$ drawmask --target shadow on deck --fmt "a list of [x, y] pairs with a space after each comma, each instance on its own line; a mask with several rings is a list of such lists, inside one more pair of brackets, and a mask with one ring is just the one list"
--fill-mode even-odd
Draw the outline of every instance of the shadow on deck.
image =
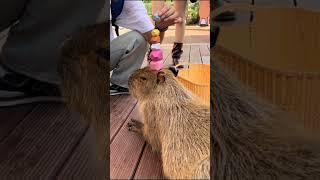
[[71, 112], [62, 104], [45, 103], [47, 104], [37, 104], [23, 105], [14, 107], [0, 108], [0, 175], [1, 179], [51, 179], [54, 177], [60, 179], [69, 179], [81, 177], [85, 179], [92, 179], [92, 177], [97, 177], [99, 167], [98, 165], [97, 152], [94, 141], [94, 135], [90, 127], [83, 122], [79, 114]]

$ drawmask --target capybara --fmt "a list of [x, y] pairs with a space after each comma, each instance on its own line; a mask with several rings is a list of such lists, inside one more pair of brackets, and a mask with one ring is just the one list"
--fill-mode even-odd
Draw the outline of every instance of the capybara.
[[210, 179], [210, 109], [209, 105], [202, 104], [201, 101], [184, 88], [176, 79], [173, 72], [169, 69], [165, 69], [158, 71], [154, 71], [148, 67], [138, 70], [129, 78], [129, 88], [130, 92], [138, 101], [139, 109], [144, 123], [134, 120], [128, 123], [129, 130], [141, 132], [154, 151], [160, 152], [163, 165], [163, 172], [165, 177], [169, 179]]
[[80, 29], [70, 36], [63, 44], [61, 48], [61, 57], [59, 61], [58, 70], [59, 74], [61, 77], [61, 90], [70, 108], [79, 112], [84, 118], [94, 129], [97, 137], [100, 159], [103, 163], [103, 168], [108, 167], [107, 142], [109, 131], [108, 123], [109, 109], [109, 99], [108, 87], [109, 61], [107, 61], [107, 51], [110, 43], [107, 40], [107, 27], [109, 27], [106, 23], [102, 23], [85, 27]]

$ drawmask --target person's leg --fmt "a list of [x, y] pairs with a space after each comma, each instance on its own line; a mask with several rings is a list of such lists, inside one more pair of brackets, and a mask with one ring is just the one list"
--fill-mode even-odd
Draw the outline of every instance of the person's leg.
[[110, 49], [110, 65], [113, 72], [111, 78], [111, 83], [114, 85], [119, 86], [123, 88], [128, 88], [128, 80], [130, 76], [133, 72], [141, 67], [147, 51], [148, 50], [148, 46], [147, 42], [141, 34], [135, 31], [132, 31], [121, 35], [112, 41], [111, 40]]
[[174, 7], [176, 11], [182, 19], [182, 23], [177, 23], [175, 26], [176, 30], [175, 31], [175, 42], [179, 43], [183, 43], [185, 31], [185, 22], [186, 14], [187, 0], [177, 0], [175, 1], [174, 2]]
[[200, 21], [199, 25], [202, 26], [208, 26], [209, 22], [210, 10], [210, 2], [208, 1], [202, 1], [200, 0], [199, 3], [199, 11]]
[[155, 1], [151, 1], [152, 5], [152, 13], [153, 15], [159, 11], [163, 8], [165, 4], [165, 0], [153, 0]]
[[174, 2], [174, 6], [176, 10], [179, 14], [179, 16], [183, 19], [182, 22], [175, 25], [175, 40], [172, 51], [172, 55], [173, 63], [174, 65], [179, 64], [179, 61], [181, 56], [183, 52], [182, 50], [184, 37], [185, 33], [185, 27], [186, 9], [188, 1], [186, 0], [175, 0]]
[[[101, 0], [90, 2], [83, 0], [78, 1], [74, 0], [49, 0], [45, 1], [35, 0], [26, 1], [26, 2], [14, 0], [3, 0], [0, 4], [1, 17], [0, 18], [0, 31], [11, 25], [7, 40], [3, 47], [0, 57], [0, 106], [9, 106], [27, 103], [45, 101], [60, 101], [62, 100], [58, 85], [59, 81], [57, 70], [57, 64], [59, 56], [59, 48], [66, 37], [82, 26], [96, 23], [96, 20], [104, 7], [105, 1]], [[18, 20], [18, 23], [12, 24]]]
[[[59, 47], [66, 37], [80, 27], [96, 23], [98, 17], [102, 9], [104, 8], [105, 0], [97, 0], [93, 1], [81, 0], [31, 0], [24, 4], [25, 8], [23, 12], [20, 12], [21, 16], [18, 23], [11, 28], [7, 41], [2, 50], [2, 62], [4, 66], [16, 72], [41, 81], [58, 84], [59, 80], [57, 72], [57, 61], [59, 57]], [[4, 0], [7, 4], [11, 4], [12, 0]], [[1, 6], [1, 8], [5, 8], [6, 6]]]

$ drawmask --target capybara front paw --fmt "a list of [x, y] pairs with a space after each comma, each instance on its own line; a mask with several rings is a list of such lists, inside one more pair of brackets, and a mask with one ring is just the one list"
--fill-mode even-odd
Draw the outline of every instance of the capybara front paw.
[[143, 127], [143, 123], [137, 120], [133, 119], [131, 119], [130, 122], [127, 123], [127, 126], [129, 131], [141, 133]]

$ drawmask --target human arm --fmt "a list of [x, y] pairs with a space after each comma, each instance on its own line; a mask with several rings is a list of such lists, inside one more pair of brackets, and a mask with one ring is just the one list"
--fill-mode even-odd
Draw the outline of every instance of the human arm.
[[150, 41], [151, 37], [151, 32], [155, 27], [146, 10], [142, 1], [139, 1], [125, 0], [124, 3], [123, 9], [120, 15], [117, 17], [116, 22], [117, 25], [125, 28], [139, 32], [148, 41]]
[[[155, 27], [155, 26], [152, 22], [146, 10], [142, 1], [134, 1], [126, 0], [124, 3], [123, 11], [122, 12], [118, 17], [116, 21], [117, 25], [122, 27], [140, 32], [149, 43], [151, 39], [151, 32]], [[175, 17], [171, 15], [174, 15], [175, 11], [173, 7], [164, 7], [161, 11], [162, 15], [161, 18], [164, 18], [158, 23], [156, 23], [156, 27], [160, 29], [163, 29], [169, 26], [174, 24], [175, 22], [171, 20], [172, 19], [167, 20], [168, 17]], [[162, 42], [162, 40], [164, 36], [164, 32], [160, 32], [160, 38]]]
[[[160, 1], [156, 1], [152, 3], [156, 3], [160, 2], [159, 4], [160, 5], [156, 4], [157, 5], [151, 4], [157, 8], [160, 8], [161, 4], [162, 5], [161, 9], [154, 13], [154, 9], [153, 8], [153, 13], [154, 15], [158, 15], [160, 17], [160, 21], [159, 22], [155, 22], [155, 27], [160, 30], [160, 43], [163, 40], [165, 32], [168, 27], [177, 23], [181, 23], [182, 21], [182, 19], [177, 12], [176, 12], [174, 7], [165, 5]], [[150, 43], [151, 35], [151, 31], [144, 33], [145, 38], [149, 40]]]
[[182, 23], [183, 19], [180, 14], [176, 10], [174, 7], [167, 5], [165, 5], [165, 1], [153, 1], [152, 4], [152, 13], [153, 15], [157, 15], [160, 17], [160, 21], [155, 23], [156, 28], [158, 28], [159, 29], [161, 33], [160, 32], [161, 43], [164, 36], [165, 32], [160, 30], [163, 29], [167, 29], [168, 27], [177, 23]]

